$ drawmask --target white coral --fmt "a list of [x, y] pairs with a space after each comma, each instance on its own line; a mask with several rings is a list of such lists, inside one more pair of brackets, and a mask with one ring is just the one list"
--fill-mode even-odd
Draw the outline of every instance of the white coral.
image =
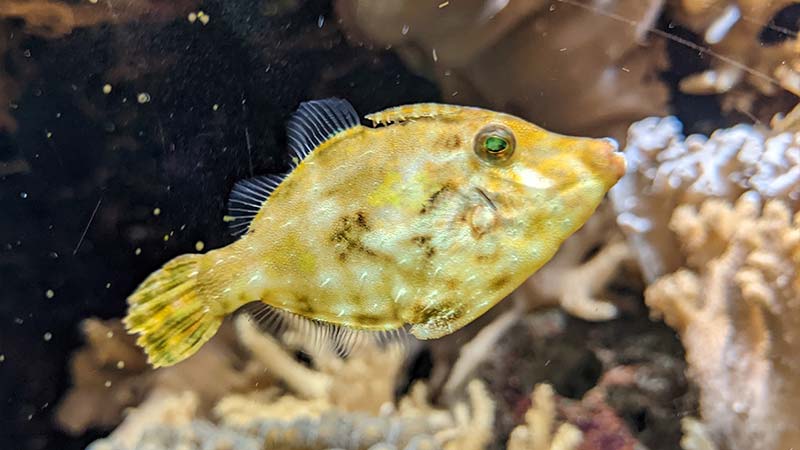
[[684, 205], [676, 211], [671, 224], [689, 257], [689, 266], [673, 274], [665, 276], [649, 287], [645, 294], [647, 304], [681, 335], [686, 351], [692, 379], [700, 386], [702, 419], [710, 435], [720, 448], [735, 450], [770, 450], [797, 447], [800, 443], [800, 384], [800, 322], [800, 215], [793, 217], [786, 202], [772, 200], [762, 207], [758, 193], [748, 192], [733, 206], [724, 199], [709, 199], [699, 207]]
[[647, 281], [651, 282], [683, 265], [686, 259], [680, 252], [677, 238], [667, 226], [674, 210], [680, 205], [697, 205], [709, 198], [735, 199], [747, 190], [753, 190], [766, 199], [779, 198], [796, 205], [800, 194], [800, 133], [785, 132], [772, 137], [752, 126], [742, 125], [716, 131], [709, 137], [694, 135], [684, 138], [680, 122], [674, 117], [661, 118], [648, 118], [630, 126], [625, 152], [629, 165], [628, 173], [610, 192], [618, 223], [627, 235]]

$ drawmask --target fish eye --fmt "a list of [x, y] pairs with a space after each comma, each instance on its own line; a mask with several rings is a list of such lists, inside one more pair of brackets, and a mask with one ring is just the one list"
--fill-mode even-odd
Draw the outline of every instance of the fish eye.
[[515, 144], [514, 134], [505, 126], [493, 124], [482, 129], [476, 136], [474, 144], [475, 153], [484, 161], [494, 164], [502, 163], [508, 161], [514, 152]]

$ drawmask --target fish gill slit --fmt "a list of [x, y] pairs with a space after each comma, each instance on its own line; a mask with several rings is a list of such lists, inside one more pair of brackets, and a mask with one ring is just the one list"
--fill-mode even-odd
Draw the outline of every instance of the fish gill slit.
[[487, 194], [479, 187], [475, 187], [475, 189], [485, 201], [492, 210], [497, 211], [497, 208], [495, 204]]

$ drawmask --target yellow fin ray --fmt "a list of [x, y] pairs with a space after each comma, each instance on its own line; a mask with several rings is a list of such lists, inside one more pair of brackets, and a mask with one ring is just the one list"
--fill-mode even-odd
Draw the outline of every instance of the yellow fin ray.
[[420, 104], [406, 105], [389, 108], [378, 112], [366, 115], [365, 118], [373, 123], [373, 126], [380, 125], [388, 125], [394, 123], [398, 123], [414, 119], [439, 117], [441, 116], [455, 114], [464, 109], [464, 107], [443, 104], [429, 103], [422, 103]]
[[192, 355], [215, 334], [221, 323], [222, 319], [199, 293], [197, 284], [198, 262], [202, 255], [182, 255], [170, 261], [162, 268], [149, 276], [128, 299], [129, 308], [128, 313], [123, 321], [129, 333], [140, 333], [136, 343], [144, 348], [148, 356], [148, 361], [155, 367], [172, 365]]

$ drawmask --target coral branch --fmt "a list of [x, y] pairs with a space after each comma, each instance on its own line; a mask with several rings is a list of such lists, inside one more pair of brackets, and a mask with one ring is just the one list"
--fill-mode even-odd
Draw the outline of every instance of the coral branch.
[[460, 349], [458, 358], [452, 368], [449, 376], [443, 388], [443, 392], [446, 397], [450, 398], [463, 387], [464, 382], [468, 379], [476, 368], [487, 358], [491, 355], [491, 351], [495, 346], [497, 342], [519, 318], [525, 312], [523, 303], [519, 298], [514, 298], [513, 307], [494, 319], [491, 323], [480, 330], [477, 335]]
[[532, 394], [532, 405], [525, 415], [525, 424], [517, 426], [512, 432], [508, 442], [508, 450], [576, 450], [582, 441], [582, 433], [578, 428], [568, 423], [562, 423], [556, 428], [556, 416], [554, 392], [551, 386], [546, 384], [538, 384]]
[[[617, 308], [612, 304], [596, 297], [615, 276], [620, 265], [633, 258], [628, 245], [615, 237], [615, 229], [608, 205], [603, 205], [583, 228], [565, 242], [553, 258], [535, 274], [520, 288], [519, 293], [531, 307], [557, 304], [573, 315], [589, 321], [600, 321], [612, 319], [617, 316]], [[597, 248], [601, 248], [596, 254], [592, 254]]]
[[259, 331], [251, 320], [243, 315], [236, 318], [236, 329], [240, 340], [266, 368], [266, 370], [285, 383], [293, 391], [303, 397], [311, 399], [318, 398], [323, 398], [327, 396], [332, 382], [331, 377], [303, 366], [287, 353], [275, 339]]
[[800, 280], [798, 276], [800, 248], [800, 215], [793, 218], [790, 207], [782, 201], [772, 200], [762, 207], [759, 194], [748, 192], [733, 205], [722, 199], [709, 199], [699, 207], [685, 206], [675, 212], [671, 225], [688, 255], [689, 267], [661, 278], [645, 291], [646, 303], [658, 314], [662, 314], [668, 324], [679, 331], [686, 350], [691, 376], [701, 389], [701, 409], [703, 422], [719, 447], [734, 450], [768, 450], [795, 446], [800, 440], [800, 416], [796, 407], [800, 402], [800, 308]]
[[[708, 198], [734, 200], [747, 190], [755, 190], [765, 199], [780, 198], [796, 206], [800, 200], [800, 133], [784, 132], [772, 135], [748, 125], [739, 125], [729, 129], [718, 130], [710, 136], [694, 135], [684, 138], [681, 123], [674, 117], [662, 118], [649, 118], [632, 125], [628, 134], [628, 143], [625, 152], [629, 167], [626, 175], [610, 192], [618, 223], [625, 232], [647, 281], [652, 282], [662, 275], [676, 270], [685, 263], [678, 239], [668, 225], [674, 212], [679, 205], [698, 206]], [[736, 226], [728, 220], [720, 220], [721, 225]], [[698, 253], [693, 253], [694, 258], [703, 257]], [[682, 226], [693, 226], [687, 222]]]

